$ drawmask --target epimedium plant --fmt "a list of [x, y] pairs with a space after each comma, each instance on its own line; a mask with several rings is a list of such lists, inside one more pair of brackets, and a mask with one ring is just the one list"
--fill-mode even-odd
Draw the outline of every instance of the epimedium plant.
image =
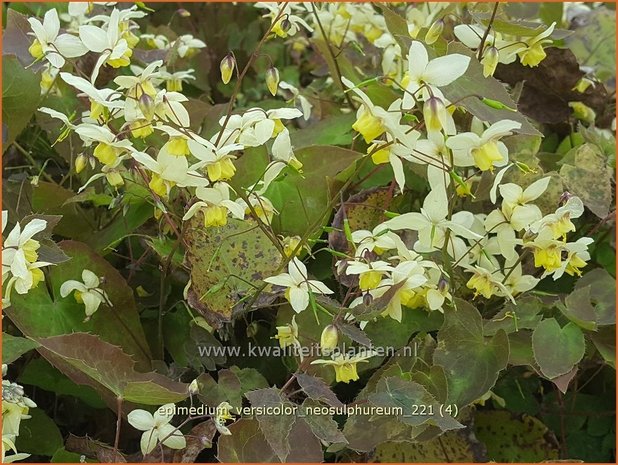
[[[95, 2], [54, 5], [11, 4], [6, 13], [3, 64], [3, 107], [5, 144], [3, 234], [3, 369], [13, 381], [3, 380], [3, 462], [48, 456], [53, 461], [221, 461], [225, 462], [418, 461], [536, 461], [563, 458], [611, 460], [613, 428], [605, 422], [615, 390], [615, 251], [613, 241], [615, 144], [614, 69], [580, 66], [605, 49], [591, 46], [582, 32], [567, 30], [581, 17], [605, 25], [607, 8], [578, 5], [438, 4], [259, 3], [242, 5], [123, 5]], [[565, 427], [564, 415], [577, 415], [577, 397], [593, 406], [593, 413]], [[496, 424], [530, 442], [515, 448]], [[593, 453], [576, 443], [583, 429], [597, 446]]]

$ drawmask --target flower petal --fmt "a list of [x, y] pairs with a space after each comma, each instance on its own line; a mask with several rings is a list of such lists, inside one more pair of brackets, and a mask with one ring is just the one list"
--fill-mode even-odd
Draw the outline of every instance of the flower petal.
[[143, 433], [140, 441], [140, 445], [141, 451], [144, 456], [150, 453], [156, 446], [158, 442], [158, 438], [156, 433], [154, 429], [150, 429]]
[[127, 417], [127, 421], [135, 428], [142, 431], [147, 431], [154, 427], [154, 420], [153, 416], [150, 412], [140, 409], [134, 409], [129, 413]]
[[79, 36], [82, 42], [88, 50], [97, 53], [101, 53], [108, 47], [107, 36], [106, 32], [101, 28], [91, 25], [82, 25], [79, 29]]
[[418, 41], [412, 41], [408, 54], [408, 60], [409, 64], [408, 69], [411, 80], [416, 81], [424, 74], [429, 61], [427, 52], [424, 45]]
[[306, 309], [309, 304], [309, 293], [304, 289], [297, 287], [292, 287], [289, 294], [290, 296], [290, 303], [293, 309], [298, 313]]
[[463, 75], [467, 69], [470, 61], [470, 57], [459, 54], [449, 54], [451, 55], [442, 56], [430, 61], [427, 66], [424, 75], [424, 80], [429, 83], [436, 86], [445, 86], [451, 83]]
[[158, 408], [155, 412], [153, 416], [154, 420], [156, 426], [160, 426], [168, 424], [174, 416], [175, 412], [175, 404], [169, 403]]
[[174, 426], [167, 424], [158, 428], [159, 440], [163, 440], [162, 443], [166, 446], [172, 449], [182, 449], [186, 447], [186, 440], [181, 431], [177, 430]]

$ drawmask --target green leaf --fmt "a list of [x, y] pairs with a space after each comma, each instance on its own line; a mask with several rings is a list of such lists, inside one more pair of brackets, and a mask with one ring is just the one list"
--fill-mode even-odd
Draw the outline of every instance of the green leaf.
[[212, 326], [219, 327], [224, 322], [231, 321], [235, 311], [235, 306], [240, 303], [242, 298], [249, 296], [262, 284], [262, 278], [274, 275], [281, 262], [281, 254], [268, 237], [253, 219], [239, 220], [230, 218], [225, 226], [204, 228], [202, 216], [198, 214], [189, 221], [185, 236], [188, 244], [186, 258], [190, 268], [192, 286], [189, 291], [188, 301], [192, 307], [199, 311]]
[[445, 312], [445, 319], [444, 324], [438, 333], [438, 345], [434, 353], [433, 361], [444, 368], [448, 382], [448, 403], [454, 403], [461, 408], [479, 398], [488, 392], [496, 382], [499, 372], [505, 368], [509, 357], [509, 342], [507, 334], [502, 330], [498, 330], [492, 338], [485, 338], [481, 316], [477, 309], [469, 303], [460, 299], [455, 299], [456, 309]]
[[559, 24], [563, 23], [562, 22], [564, 5], [562, 2], [544, 2], [540, 4], [539, 16], [548, 27], [555, 22]]
[[428, 441], [403, 442], [386, 442], [378, 445], [372, 458], [374, 462], [385, 463], [478, 463], [487, 461], [484, 449], [475, 437], [466, 429], [448, 431], [439, 437]]
[[590, 271], [580, 278], [576, 284], [576, 290], [580, 290], [589, 287], [589, 303], [593, 305], [596, 316], [596, 322], [599, 326], [612, 325], [616, 324], [616, 319], [615, 280], [608, 272], [603, 269], [598, 268]]
[[189, 365], [199, 371], [205, 368], [210, 371], [216, 370], [216, 365], [222, 365], [226, 363], [226, 356], [222, 351], [222, 344], [216, 337], [204, 328], [192, 323], [189, 332], [189, 338], [183, 343], [184, 352], [188, 360]]
[[34, 408], [29, 410], [28, 414], [32, 418], [22, 421], [20, 428], [19, 435], [16, 440], [15, 444], [19, 452], [48, 456], [53, 456], [57, 450], [63, 446], [63, 439], [59, 429], [51, 418], [40, 408]]
[[343, 403], [338, 399], [336, 395], [329, 387], [322, 378], [317, 377], [302, 373], [297, 373], [296, 379], [306, 395], [313, 400], [322, 402], [334, 407], [342, 407]]
[[277, 456], [266, 440], [263, 433], [260, 429], [260, 425], [256, 419], [245, 419], [243, 418], [231, 425], [229, 429], [232, 434], [220, 436], [218, 441], [217, 458], [220, 462], [227, 463], [240, 463], [263, 462], [268, 463], [277, 461]]
[[4, 150], [9, 147], [25, 127], [30, 120], [37, 108], [40, 98], [40, 76], [36, 75], [30, 69], [25, 69], [15, 55], [3, 55], [2, 60], [2, 115], [3, 125], [8, 126], [8, 134], [7, 139], [3, 141]]
[[9, 364], [18, 359], [22, 355], [39, 346], [37, 343], [31, 340], [25, 338], [12, 336], [12, 335], [2, 332], [2, 364]]
[[[340, 53], [334, 51], [338, 67], [336, 66], [324, 40], [315, 38], [312, 38], [311, 42], [319, 52], [327, 63], [331, 76], [336, 76], [340, 73], [357, 85], [367, 80], [367, 78], [359, 73], [358, 69], [349, 57], [353, 53], [351, 47], [348, 47]], [[393, 89], [388, 86], [382, 85], [376, 82], [372, 82], [362, 87], [363, 90], [374, 104], [380, 106], [385, 109], [389, 107], [392, 102], [398, 98], [397, 93]], [[336, 79], [335, 80], [336, 85], [343, 91], [348, 91], [350, 90]], [[370, 78], [375, 78], [375, 75], [371, 75]]]
[[409, 48], [411, 43], [411, 39], [406, 18], [403, 17], [384, 4], [380, 4], [379, 6], [382, 11], [387, 29], [393, 37], [398, 43], [402, 51], [406, 52]]
[[169, 353], [176, 364], [180, 366], [188, 366], [189, 362], [185, 348], [185, 343], [190, 340], [190, 332], [192, 319], [188, 312], [183, 307], [183, 305], [178, 305], [174, 311], [166, 312], [163, 318], [163, 330], [164, 344], [165, 348]]
[[393, 409], [401, 409], [402, 414], [397, 416], [398, 420], [410, 426], [419, 426], [425, 424], [436, 425], [440, 430], [445, 431], [463, 428], [464, 426], [448, 414], [443, 412], [440, 403], [418, 383], [405, 380], [398, 377], [387, 377], [381, 379], [376, 388], [376, 392], [369, 395], [369, 401], [375, 406]]
[[616, 48], [615, 37], [616, 31], [615, 12], [605, 7], [593, 9], [587, 17], [584, 25], [575, 29], [574, 33], [564, 41], [573, 52], [580, 63], [584, 63], [595, 70], [596, 76], [606, 83], [611, 85], [616, 76], [616, 68], [615, 64]]
[[343, 434], [339, 429], [337, 422], [330, 415], [324, 414], [313, 414], [314, 409], [322, 407], [320, 403], [311, 399], [305, 399], [304, 403], [299, 407], [299, 411], [303, 413], [304, 420], [309, 426], [314, 435], [318, 437], [322, 441], [329, 444], [336, 443], [343, 444], [347, 444], [347, 440]]
[[[68, 452], [64, 447], [57, 450], [52, 457], [50, 461], [52, 463], [82, 463], [82, 455], [74, 452]], [[93, 462], [93, 460], [86, 460], [86, 462]]]
[[240, 381], [241, 385], [241, 391], [243, 394], [253, 390], [267, 388], [269, 384], [259, 371], [253, 368], [240, 368], [236, 366], [232, 366], [229, 370], [237, 376]]
[[504, 376], [501, 376], [495, 387], [492, 391], [498, 396], [504, 400], [506, 409], [517, 414], [525, 413], [531, 415], [537, 415], [540, 409], [540, 400], [538, 395], [541, 388], [541, 378], [536, 376], [527, 376], [528, 368], [516, 368], [508, 371]]
[[[606, 217], [612, 204], [612, 192], [611, 180], [614, 172], [607, 165], [607, 158], [596, 145], [586, 143], [572, 150], [573, 165], [566, 163], [561, 166], [560, 173], [570, 192], [581, 198], [585, 206], [600, 218]], [[571, 152], [564, 157], [570, 157]]]
[[94, 215], [77, 204], [65, 203], [74, 196], [74, 192], [57, 184], [49, 182], [39, 181], [38, 185], [32, 189], [32, 207], [34, 211], [40, 214], [55, 215], [63, 216], [54, 228], [54, 233], [67, 238], [83, 241], [86, 241], [93, 238], [93, 228], [91, 225], [95, 224]]
[[303, 163], [302, 174], [289, 169], [283, 172], [283, 176], [271, 183], [265, 195], [272, 201], [274, 206], [280, 213], [273, 218], [273, 227], [279, 233], [287, 235], [296, 235], [303, 236], [309, 227], [317, 226], [313, 233], [319, 231], [331, 215], [331, 210], [325, 208], [328, 203], [337, 193], [338, 189], [333, 187], [333, 182], [338, 174], [360, 159], [364, 155], [358, 152], [334, 146], [320, 146], [315, 145], [299, 149], [295, 153], [296, 157]]
[[438, 330], [442, 325], [445, 318], [441, 312], [432, 312], [421, 309], [414, 309], [404, 308], [401, 323], [391, 318], [380, 317], [375, 321], [369, 321], [365, 328], [365, 332], [374, 344], [379, 347], [392, 347], [395, 351], [406, 345], [412, 336], [419, 332], [426, 332]]
[[[294, 414], [284, 414], [278, 415], [270, 414], [256, 415], [258, 421], [265, 438], [277, 455], [281, 462], [285, 462], [291, 450], [291, 443], [287, 440], [296, 419]], [[249, 392], [244, 395], [251, 403], [252, 407], [257, 408], [261, 407], [272, 408], [277, 408], [285, 406], [291, 409], [292, 405], [287, 399], [285, 399], [278, 388], [274, 387]]]
[[329, 234], [329, 245], [334, 249], [343, 252], [347, 252], [350, 246], [344, 232], [344, 220], [347, 219], [351, 231], [362, 230], [360, 229], [371, 230], [385, 219], [385, 208], [390, 205], [391, 196], [386, 188], [373, 188], [375, 189], [364, 190], [352, 196], [346, 201], [341, 204], [334, 217], [332, 223], [333, 230]]
[[484, 321], [484, 334], [488, 336], [496, 334], [497, 331], [501, 329], [510, 334], [522, 329], [534, 329], [542, 318], [541, 312], [543, 308], [543, 304], [539, 298], [534, 296], [526, 295], [517, 299], [517, 305], [509, 301], [505, 304], [504, 308], [500, 311], [490, 320]]
[[[123, 351], [135, 358], [138, 368], [150, 369], [150, 351], [139, 318], [132, 291], [119, 271], [83, 243], [71, 241], [63, 241], [59, 245], [63, 252], [72, 259], [49, 268], [49, 284], [51, 295], [43, 283], [25, 295], [15, 294], [12, 299], [12, 305], [3, 311], [24, 335], [33, 339], [77, 332], [89, 332], [100, 336], [101, 340], [122, 347]], [[63, 299], [60, 295], [60, 286], [68, 280], [82, 280], [81, 274], [84, 269], [88, 269], [104, 279], [99, 287], [106, 292], [113, 306], [101, 305], [89, 321], [85, 322], [84, 305], [77, 302], [71, 294]]]
[[603, 358], [611, 367], [616, 368], [616, 337], [615, 339], [616, 330], [615, 326], [611, 327], [603, 327], [596, 333], [590, 334], [589, 336], [595, 346]]
[[101, 230], [96, 232], [88, 242], [93, 248], [103, 254], [110, 253], [124, 238], [133, 233], [141, 226], [153, 216], [153, 206], [144, 200], [136, 199], [127, 203], [121, 214], [119, 215], [105, 227]]
[[536, 365], [534, 358], [532, 347], [532, 330], [521, 330], [509, 334], [509, 364], [516, 366], [526, 365], [535, 367]]
[[199, 389], [198, 396], [205, 405], [216, 406], [223, 402], [228, 401], [234, 408], [240, 408], [242, 404], [241, 383], [237, 375], [229, 369], [223, 369], [218, 372], [218, 379], [216, 382], [209, 374], [203, 373], [197, 379]]
[[351, 127], [356, 118], [355, 113], [350, 113], [330, 116], [310, 126], [300, 129], [290, 131], [290, 136], [293, 147], [297, 150], [301, 148], [313, 145], [331, 145], [348, 146], [352, 143], [353, 137], [353, 131]]
[[483, 76], [481, 64], [474, 57], [474, 53], [462, 44], [455, 42], [450, 42], [448, 49], [448, 54], [457, 53], [472, 57], [466, 73], [449, 85], [442, 88], [444, 95], [452, 102], [464, 108], [482, 121], [493, 123], [507, 119], [513, 120], [521, 123], [522, 127], [514, 132], [537, 136], [541, 135], [521, 113], [506, 109], [495, 109], [482, 102], [482, 98], [487, 98], [499, 102], [507, 108], [517, 108], [517, 106], [501, 83], [492, 77], [487, 78]]
[[131, 357], [122, 351], [120, 347], [110, 344], [91, 334], [77, 333], [59, 336], [35, 339], [42, 346], [39, 350], [45, 355], [59, 358], [71, 367], [79, 371], [84, 376], [78, 377], [69, 375], [77, 380], [81, 384], [87, 384], [103, 393], [109, 392], [115, 397], [120, 397], [129, 402], [139, 403], [149, 405], [162, 405], [170, 402], [175, 403], [185, 399], [188, 395], [188, 389], [186, 384], [177, 382], [157, 373], [144, 373], [135, 371], [135, 363]]
[[552, 379], [569, 372], [583, 357], [585, 350], [585, 343], [583, 334], [576, 324], [570, 323], [561, 328], [557, 321], [553, 317], [542, 321], [533, 332], [532, 339], [532, 345], [534, 353], [534, 357], [542, 372], [548, 379]]
[[485, 443], [489, 460], [499, 462], [519, 463], [526, 462], [538, 462], [558, 459], [559, 455], [558, 445], [546, 426], [539, 419], [526, 415], [518, 418], [508, 411], [479, 411], [475, 416], [475, 432], [478, 439]]
[[87, 386], [79, 386], [51, 365], [43, 358], [35, 358], [28, 363], [18, 377], [18, 383], [34, 386], [44, 390], [53, 392], [59, 395], [70, 396], [78, 398], [93, 408], [105, 408], [106, 406], [96, 391]]
[[557, 305], [564, 315], [581, 328], [593, 331], [597, 329], [596, 316], [594, 308], [590, 302], [590, 286], [575, 289], [575, 290], [565, 298], [565, 305]]

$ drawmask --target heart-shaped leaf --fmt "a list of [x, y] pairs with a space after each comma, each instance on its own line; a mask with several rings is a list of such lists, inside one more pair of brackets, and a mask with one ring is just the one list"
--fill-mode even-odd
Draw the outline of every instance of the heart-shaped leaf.
[[534, 357], [540, 368], [542, 373], [549, 379], [555, 378], [561, 375], [568, 373], [583, 357], [585, 350], [585, 346], [584, 335], [577, 325], [571, 322], [561, 328], [558, 322], [553, 317], [542, 321], [533, 332], [532, 339], [532, 345]]

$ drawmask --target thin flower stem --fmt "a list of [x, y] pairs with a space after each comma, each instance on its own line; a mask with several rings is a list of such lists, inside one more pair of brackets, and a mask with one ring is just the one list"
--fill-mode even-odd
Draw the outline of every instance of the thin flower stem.
[[117, 453], [118, 455], [118, 449], [120, 437], [121, 428], [122, 420], [122, 407], [123, 399], [120, 395], [116, 398], [117, 416], [116, 427], [114, 444], [113, 453], [113, 461], [118, 459]]
[[[342, 73], [338, 63], [337, 58], [334, 53], [331, 46], [329, 39], [326, 34], [323, 27], [316, 8], [314, 3], [311, 4], [312, 9], [323, 38], [334, 65], [338, 82], [342, 89], [345, 90], [345, 87], [342, 80]], [[350, 96], [347, 92], [344, 92], [344, 95], [350, 107], [355, 111], [356, 107]]]
[[233, 108], [241, 88], [242, 81], [257, 57], [259, 56], [260, 51], [270, 34], [274, 26], [283, 15], [288, 2], [284, 2], [276, 17], [272, 21], [267, 31], [262, 37], [255, 50], [251, 55], [247, 63], [238, 77], [237, 81], [228, 105], [226, 115], [224, 121], [216, 139], [215, 146], [218, 146], [224, 133], [228, 123], [232, 115]]
[[487, 39], [495, 18], [499, 4], [499, 2], [495, 2], [494, 6], [490, 20], [483, 36], [479, 45], [478, 51], [478, 55], [477, 57], [479, 61], [482, 59], [484, 48], [485, 43]]

